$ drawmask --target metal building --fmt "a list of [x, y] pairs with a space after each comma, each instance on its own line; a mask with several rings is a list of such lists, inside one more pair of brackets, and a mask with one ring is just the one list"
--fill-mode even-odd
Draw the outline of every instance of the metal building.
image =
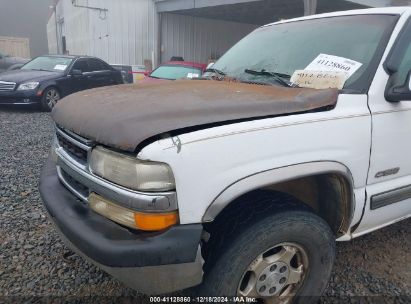
[[[219, 57], [235, 43], [258, 26], [283, 19], [324, 12], [369, 7], [372, 1], [366, 0], [349, 1], [344, 0], [184, 0], [56, 0], [47, 28], [50, 53], [65, 53], [97, 56], [110, 63], [156, 65], [169, 59], [173, 56], [180, 56], [189, 61], [207, 62]], [[411, 2], [408, 0], [378, 0], [388, 6], [393, 2]]]
[[157, 14], [154, 2], [150, 0], [81, 0], [77, 1], [67, 0], [59, 0], [56, 5], [47, 25], [47, 29], [50, 53], [65, 53], [97, 56], [111, 63], [141, 64], [146, 60], [152, 60], [156, 56], [158, 31], [157, 26]]

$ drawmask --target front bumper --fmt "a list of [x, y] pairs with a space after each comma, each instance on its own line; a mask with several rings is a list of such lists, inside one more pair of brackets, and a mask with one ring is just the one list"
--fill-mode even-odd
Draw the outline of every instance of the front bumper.
[[4, 92], [0, 92], [0, 104], [3, 105], [22, 105], [39, 104], [41, 101], [41, 96], [37, 96], [37, 90], [19, 91], [14, 90], [16, 91]]
[[202, 280], [202, 259], [199, 247], [202, 230], [202, 224], [176, 226], [164, 232], [158, 233], [151, 233], [133, 232], [91, 211], [87, 204], [78, 199], [61, 184], [58, 178], [56, 167], [50, 157], [42, 171], [39, 188], [44, 204], [51, 218], [69, 247], [93, 263], [129, 286], [143, 293], [152, 295], [165, 293], [180, 290], [200, 284]]

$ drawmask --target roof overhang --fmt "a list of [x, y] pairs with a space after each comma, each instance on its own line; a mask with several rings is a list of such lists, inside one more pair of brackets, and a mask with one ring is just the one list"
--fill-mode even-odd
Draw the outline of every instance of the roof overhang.
[[182, 10], [195, 9], [207, 7], [211, 7], [225, 5], [236, 4], [240, 3], [257, 2], [261, 0], [188, 0], [190, 1], [184, 0], [155, 0], [157, 7], [158, 12], [169, 12]]
[[344, 0], [335, 0], [331, 1], [327, 0], [155, 0], [158, 12], [163, 13], [173, 13], [198, 17], [244, 23], [258, 25], [262, 25], [284, 19], [289, 19], [317, 13], [322, 13], [343, 10], [357, 9], [368, 7], [363, 5]]

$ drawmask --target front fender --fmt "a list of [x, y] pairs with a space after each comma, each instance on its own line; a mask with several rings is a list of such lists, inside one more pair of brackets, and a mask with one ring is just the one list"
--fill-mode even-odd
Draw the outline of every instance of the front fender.
[[[304, 163], [272, 169], [254, 174], [239, 180], [233, 183], [223, 190], [212, 202], [208, 207], [203, 217], [203, 222], [208, 222], [213, 221], [218, 214], [230, 203], [237, 198], [246, 193], [266, 186], [291, 180], [320, 174], [335, 173], [342, 175], [349, 182], [351, 190], [351, 194], [353, 197], [353, 190], [354, 184], [352, 175], [349, 169], [344, 165], [338, 162], [330, 161], [320, 161], [316, 162]], [[352, 208], [351, 215], [354, 214], [355, 204], [351, 204]], [[351, 201], [354, 202], [354, 196]]]

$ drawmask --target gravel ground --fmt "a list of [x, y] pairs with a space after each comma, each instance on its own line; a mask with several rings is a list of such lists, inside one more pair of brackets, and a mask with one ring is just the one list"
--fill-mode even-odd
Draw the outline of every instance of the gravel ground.
[[[46, 216], [37, 188], [40, 170], [48, 154], [52, 132], [52, 124], [49, 114], [12, 108], [0, 108], [0, 298], [0, 302], [20, 302], [26, 297], [30, 302], [37, 297], [45, 297], [49, 300], [70, 296], [72, 300], [82, 296], [82, 301], [87, 300], [93, 302], [98, 298], [100, 302], [118, 297], [133, 298], [133, 303], [143, 303], [149, 300], [139, 295], [96, 268], [70, 252], [60, 240]], [[370, 302], [406, 303], [411, 300], [411, 230], [410, 219], [346, 243], [337, 243], [337, 260], [331, 280], [322, 300], [323, 303], [346, 302]]]

